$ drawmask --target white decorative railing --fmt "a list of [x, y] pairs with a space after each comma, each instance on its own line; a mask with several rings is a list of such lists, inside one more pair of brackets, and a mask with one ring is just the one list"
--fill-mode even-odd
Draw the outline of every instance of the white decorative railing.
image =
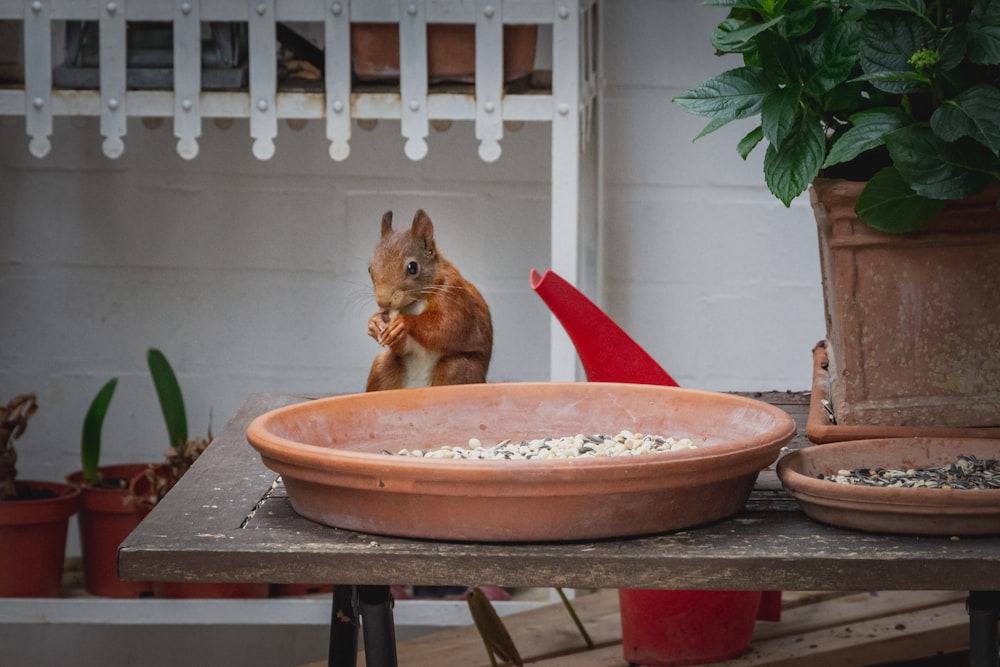
[[[0, 0], [0, 20], [23, 23], [23, 89], [8, 84], [0, 88], [0, 115], [24, 115], [31, 154], [42, 158], [49, 152], [54, 115], [99, 116], [104, 154], [113, 159], [123, 154], [127, 116], [172, 118], [178, 153], [187, 160], [196, 157], [203, 118], [249, 118], [253, 154], [262, 161], [274, 155], [279, 119], [325, 119], [330, 158], [343, 161], [350, 153], [352, 119], [399, 119], [407, 157], [417, 161], [427, 154], [428, 125], [435, 120], [473, 120], [482, 160], [498, 159], [505, 121], [548, 121], [579, 112], [581, 131], [588, 132], [596, 90], [596, 0], [90, 0]], [[476, 76], [473, 92], [439, 91], [428, 85], [426, 28], [428, 23], [466, 23], [475, 25]], [[352, 85], [351, 22], [398, 23], [401, 60], [398, 90], [369, 92]], [[552, 27], [552, 88], [515, 94], [504, 91], [503, 28], [511, 23]], [[248, 39], [248, 86], [236, 91], [204, 90], [202, 84], [201, 26], [208, 22], [245, 22]], [[320, 91], [281, 90], [278, 85], [276, 25], [284, 21], [322, 25], [325, 72]], [[173, 28], [172, 91], [127, 88], [127, 25], [131, 22], [170, 22]], [[53, 87], [53, 36], [61, 22], [94, 21], [99, 34], [99, 85], [97, 90]]]
[[[598, 96], [599, 0], [0, 0], [0, 39], [15, 32], [20, 22], [23, 61], [1, 71], [24, 70], [20, 78], [0, 81], [0, 116], [24, 116], [30, 154], [42, 158], [50, 152], [54, 116], [99, 116], [104, 154], [115, 159], [124, 153], [128, 116], [157, 119], [172, 118], [177, 153], [185, 159], [196, 158], [203, 119], [248, 118], [253, 155], [264, 161], [274, 155], [279, 118], [291, 123], [320, 118], [325, 122], [329, 156], [338, 161], [349, 157], [352, 120], [363, 126], [382, 119], [399, 120], [406, 156], [415, 161], [427, 155], [429, 125], [457, 120], [473, 121], [481, 159], [497, 160], [506, 122], [538, 121], [551, 123], [551, 269], [593, 295], [599, 288], [598, 266], [600, 166], [596, 150], [585, 153]], [[401, 67], [397, 86], [355, 86], [352, 80], [351, 26], [355, 23], [398, 23]], [[471, 87], [429, 85], [427, 25], [441, 23], [475, 25], [475, 78]], [[504, 84], [504, 26], [530, 24], [551, 37], [551, 80], [544, 87], [513, 88]], [[289, 23], [309, 24], [321, 35], [323, 78], [316, 86], [278, 86], [277, 29]], [[172, 85], [130, 86], [128, 35], [131, 22], [172, 23], [169, 68]], [[238, 25], [247, 32], [247, 80], [224, 90], [205, 85], [208, 74], [202, 55], [203, 25]], [[98, 34], [97, 71], [91, 86], [55, 84], [53, 73], [67, 74], [66, 63], [54, 63], [67, 26], [96, 25]], [[550, 379], [573, 380], [580, 374], [575, 350], [557, 320], [551, 318]], [[9, 59], [5, 41], [0, 41], [0, 58]]]

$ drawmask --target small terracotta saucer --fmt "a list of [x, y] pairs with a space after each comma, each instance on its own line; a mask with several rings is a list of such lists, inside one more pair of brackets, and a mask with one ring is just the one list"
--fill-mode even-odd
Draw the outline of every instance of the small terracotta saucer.
[[807, 515], [818, 521], [840, 527], [872, 532], [920, 535], [961, 536], [1000, 534], [1000, 489], [969, 489], [878, 487], [843, 484], [819, 478], [820, 475], [835, 475], [838, 471], [880, 467], [891, 469], [927, 468], [954, 462], [958, 455], [973, 455], [981, 459], [1000, 459], [1000, 439], [911, 437], [862, 440], [813, 446], [790, 453], [778, 460], [777, 473], [786, 491], [794, 497]]

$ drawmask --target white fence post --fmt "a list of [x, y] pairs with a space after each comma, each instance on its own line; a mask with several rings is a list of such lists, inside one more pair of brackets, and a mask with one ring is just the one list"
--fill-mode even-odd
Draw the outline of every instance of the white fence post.
[[177, 151], [182, 158], [190, 160], [196, 157], [199, 149], [197, 139], [201, 133], [201, 41], [200, 0], [175, 0], [175, 8], [173, 28], [174, 134], [178, 138]]
[[325, 103], [327, 138], [330, 142], [329, 156], [336, 161], [344, 161], [350, 155], [351, 121], [351, 79], [350, 0], [327, 0], [327, 10], [325, 14], [325, 74], [326, 94]]
[[101, 133], [105, 138], [102, 146], [104, 154], [111, 158], [118, 158], [124, 151], [123, 137], [127, 131], [126, 96], [127, 57], [125, 0], [106, 0], [101, 8], [99, 20], [99, 33], [100, 43], [99, 52], [101, 101]]
[[277, 110], [276, 97], [277, 75], [277, 49], [274, 0], [248, 0], [249, 5], [248, 20], [249, 73], [250, 111], [250, 133], [254, 141], [252, 149], [254, 156], [261, 160], [266, 160], [273, 156], [275, 148], [274, 139], [277, 135]]
[[47, 0], [25, 0], [23, 31], [24, 38], [25, 106], [26, 131], [30, 138], [29, 149], [34, 156], [41, 158], [49, 153], [51, 146], [48, 138], [52, 133], [52, 102], [51, 98], [52, 78], [51, 51], [51, 24]]

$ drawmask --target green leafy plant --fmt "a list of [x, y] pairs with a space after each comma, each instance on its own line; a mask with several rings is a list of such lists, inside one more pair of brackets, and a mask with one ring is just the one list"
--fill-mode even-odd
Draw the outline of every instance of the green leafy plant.
[[166, 466], [152, 467], [145, 473], [151, 487], [150, 496], [134, 499], [135, 502], [155, 504], [169, 491], [190, 467], [211, 441], [211, 432], [204, 438], [188, 438], [187, 416], [182, 393], [174, 371], [163, 353], [157, 349], [151, 347], [147, 353], [147, 362], [168, 433], [169, 446], [166, 453]]
[[186, 413], [181, 390], [174, 371], [163, 353], [157, 349], [151, 347], [147, 353], [147, 362], [167, 429], [170, 447], [175, 448], [187, 441], [187, 424]]
[[763, 170], [768, 189], [787, 206], [821, 174], [868, 181], [855, 208], [862, 221], [882, 231], [901, 233], [917, 229], [951, 201], [973, 196], [1000, 182], [1000, 3], [993, 0], [710, 0], [705, 4], [730, 8], [728, 15], [714, 30], [710, 39], [719, 54], [740, 54], [743, 63], [674, 98], [686, 110], [712, 119], [696, 139], [738, 119], [759, 117], [761, 123], [738, 142], [737, 151], [744, 159], [757, 146], [766, 141]]
[[117, 385], [117, 378], [113, 378], [106, 383], [95, 396], [84, 418], [81, 440], [81, 467], [83, 481], [88, 484], [94, 484], [100, 481], [99, 464], [101, 449], [101, 435], [104, 421]]

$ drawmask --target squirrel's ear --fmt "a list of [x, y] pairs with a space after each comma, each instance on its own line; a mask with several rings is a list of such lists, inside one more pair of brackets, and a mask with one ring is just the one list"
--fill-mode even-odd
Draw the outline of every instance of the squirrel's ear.
[[414, 217], [411, 229], [411, 234], [417, 238], [422, 239], [427, 250], [433, 252], [435, 248], [433, 233], [433, 223], [424, 210], [420, 209], [416, 213]]
[[383, 237], [392, 232], [392, 211], [387, 211], [383, 216], [381, 222], [381, 236]]

